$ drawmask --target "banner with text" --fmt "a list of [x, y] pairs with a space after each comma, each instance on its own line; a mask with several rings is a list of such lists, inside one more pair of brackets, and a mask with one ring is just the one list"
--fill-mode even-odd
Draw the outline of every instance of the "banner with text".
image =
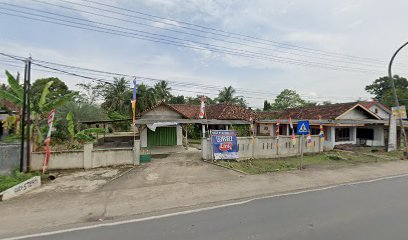
[[237, 143], [236, 132], [231, 130], [211, 130], [211, 137], [213, 148], [214, 159], [216, 160], [223, 159], [238, 159], [238, 147]]

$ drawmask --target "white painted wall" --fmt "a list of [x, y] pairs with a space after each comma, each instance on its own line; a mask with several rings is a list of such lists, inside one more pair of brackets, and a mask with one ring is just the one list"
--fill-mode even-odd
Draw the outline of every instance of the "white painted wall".
[[148, 130], [146, 126], [144, 126], [140, 136], [141, 146], [142, 147], [147, 147], [147, 134]]
[[[295, 145], [292, 144], [291, 136], [281, 136], [278, 145], [274, 138], [268, 137], [262, 137], [258, 136], [260, 137], [255, 137], [255, 143], [253, 146], [251, 137], [237, 137], [239, 160], [249, 159], [253, 157], [256, 158], [274, 158], [291, 156], [295, 156], [300, 154], [300, 136], [297, 136], [297, 140]], [[312, 136], [312, 146], [307, 146], [305, 136], [304, 149], [304, 153], [310, 153], [319, 152], [323, 151], [323, 143], [319, 141], [319, 136]], [[211, 160], [211, 146], [210, 139], [203, 138], [201, 144], [202, 142], [202, 158], [207, 160]], [[251, 150], [255, 147], [254, 151]]]
[[[389, 113], [384, 110], [380, 107], [376, 105], [374, 105], [370, 107], [369, 110], [377, 115], [383, 119], [389, 119]], [[377, 113], [375, 113], [375, 112], [377, 108]]]
[[181, 125], [177, 125], [176, 128], [177, 144], [179, 146], [183, 145], [182, 144], [183, 138], [182, 131], [182, 127]]
[[168, 120], [173, 119], [179, 119], [183, 118], [181, 115], [165, 106], [160, 106], [148, 112], [144, 113], [141, 119], [164, 119]]
[[271, 134], [273, 127], [273, 125], [271, 124], [264, 123], [260, 123], [259, 126], [259, 134], [262, 135], [266, 135], [271, 136], [272, 132]]
[[[130, 164], [136, 165], [139, 164], [140, 147], [140, 141], [136, 140], [133, 148], [98, 149], [93, 149], [92, 144], [87, 145], [84, 147], [84, 151], [69, 151], [51, 152], [48, 169], [84, 169], [111, 166]], [[45, 152], [33, 152], [31, 159], [31, 169], [35, 171], [37, 170], [41, 170], [45, 156]]]
[[352, 110], [345, 114], [340, 116], [339, 119], [367, 119], [367, 116], [355, 109]]

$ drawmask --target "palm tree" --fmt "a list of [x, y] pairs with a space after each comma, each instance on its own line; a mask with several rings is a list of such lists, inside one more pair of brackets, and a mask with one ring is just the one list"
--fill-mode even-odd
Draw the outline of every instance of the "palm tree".
[[101, 104], [103, 108], [110, 112], [117, 112], [121, 114], [126, 115], [130, 114], [131, 110], [131, 106], [130, 101], [132, 97], [132, 92], [130, 88], [130, 83], [123, 77], [119, 78], [114, 78], [114, 82], [111, 84], [103, 84], [103, 89], [102, 93], [105, 101]]
[[219, 91], [218, 97], [216, 99], [218, 103], [229, 103], [236, 104], [241, 106], [246, 107], [246, 102], [242, 97], [234, 96], [236, 92], [236, 90], [231, 86], [227, 86], [229, 87], [224, 87], [223, 90]]
[[155, 89], [147, 86], [148, 85], [143, 84], [139, 84], [137, 87], [137, 105], [136, 103], [137, 111], [140, 112], [141, 112], [145, 110], [154, 106], [157, 102], [156, 98]]
[[170, 90], [172, 89], [168, 86], [168, 82], [167, 82], [163, 80], [154, 85], [154, 89], [157, 101], [163, 101], [165, 102], [169, 100], [171, 96]]

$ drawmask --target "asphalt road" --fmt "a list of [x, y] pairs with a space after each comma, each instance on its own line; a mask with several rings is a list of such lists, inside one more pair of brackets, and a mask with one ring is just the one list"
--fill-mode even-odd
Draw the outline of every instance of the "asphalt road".
[[151, 220], [63, 233], [29, 239], [56, 239], [60, 240], [75, 239], [89, 240], [114, 239], [137, 239], [148, 240], [152, 239], [175, 240], [200, 239], [204, 240], [249, 239], [305, 239], [316, 240], [357, 239], [361, 240], [408, 239], [408, 176], [352, 185], [341, 186], [326, 190], [308, 192], [292, 195], [261, 199], [238, 205]]

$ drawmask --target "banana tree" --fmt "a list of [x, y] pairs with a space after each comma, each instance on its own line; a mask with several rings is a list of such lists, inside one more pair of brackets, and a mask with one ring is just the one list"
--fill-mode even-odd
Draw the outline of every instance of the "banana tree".
[[74, 143], [75, 141], [82, 144], [88, 142], [93, 142], [94, 140], [93, 134], [104, 133], [106, 132], [106, 129], [100, 128], [90, 128], [79, 131], [75, 134], [75, 126], [72, 113], [70, 112], [66, 115], [66, 119], [68, 123], [68, 132], [70, 136], [70, 148], [71, 148], [76, 145]]
[[[47, 96], [50, 92], [50, 88], [54, 81], [48, 81], [45, 85], [42, 91], [41, 97], [37, 107], [35, 108], [31, 104], [29, 109], [38, 109], [31, 112], [32, 119], [34, 119], [33, 129], [33, 134], [31, 134], [34, 143], [38, 145], [43, 142], [43, 135], [40, 128], [41, 122], [47, 118], [47, 113], [54, 108], [57, 108], [63, 105], [72, 100], [77, 93], [73, 92], [60, 97], [56, 100], [48, 101]], [[7, 70], [6, 72], [7, 80], [9, 85], [10, 91], [2, 89], [0, 89], [0, 100], [6, 101], [12, 104], [15, 108], [19, 109], [19, 115], [21, 118], [21, 111], [23, 104], [23, 87], [19, 83], [18, 79], [14, 78]], [[36, 149], [36, 146], [33, 147]]]

